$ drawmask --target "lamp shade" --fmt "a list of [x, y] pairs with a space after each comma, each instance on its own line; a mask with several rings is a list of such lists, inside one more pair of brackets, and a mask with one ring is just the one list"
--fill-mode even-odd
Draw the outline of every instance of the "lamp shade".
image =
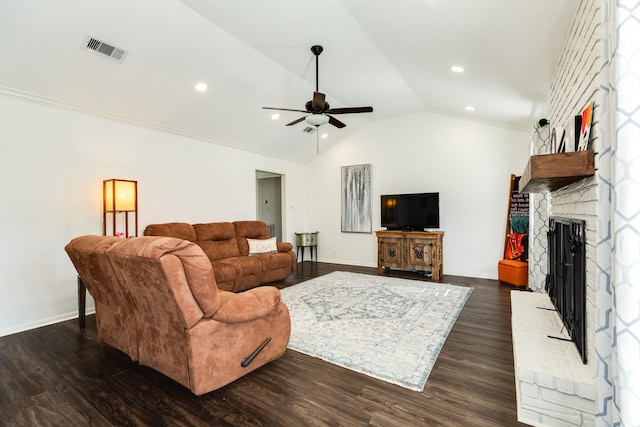
[[103, 181], [104, 211], [107, 212], [132, 212], [137, 211], [137, 181], [111, 179]]
[[323, 125], [329, 122], [329, 117], [325, 115], [321, 114], [312, 114], [305, 117], [305, 121], [309, 124], [311, 125], [318, 126]]

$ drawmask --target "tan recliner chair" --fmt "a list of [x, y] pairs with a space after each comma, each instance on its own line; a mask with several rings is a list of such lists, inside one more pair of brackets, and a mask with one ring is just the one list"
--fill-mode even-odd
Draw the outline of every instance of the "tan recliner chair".
[[129, 355], [133, 361], [138, 360], [136, 331], [134, 310], [135, 304], [128, 289], [123, 286], [117, 276], [105, 253], [115, 244], [121, 243], [123, 239], [116, 237], [86, 236], [75, 240], [65, 247], [84, 285], [94, 299], [98, 337], [100, 341], [113, 347]]
[[[198, 395], [217, 389], [283, 355], [289, 340], [291, 327], [288, 309], [280, 300], [280, 294], [277, 288], [269, 286], [255, 288], [241, 293], [226, 292], [217, 288], [210, 261], [199, 246], [191, 242], [169, 237], [143, 237], [124, 239], [115, 242], [109, 237], [83, 236], [72, 240], [65, 248], [92, 297], [97, 283], [104, 287], [118, 283], [128, 294], [120, 302], [127, 307], [121, 313], [132, 313], [134, 317], [126, 322], [135, 325], [134, 341], [136, 345], [135, 353], [140, 364], [151, 367], [182, 384]], [[105, 325], [110, 323], [100, 311], [103, 306], [116, 306], [120, 303], [108, 299], [121, 297], [114, 293], [104, 297], [110, 302], [96, 303], [96, 315]], [[109, 264], [116, 279], [97, 278], [101, 274], [108, 274], [104, 264]], [[111, 345], [105, 338], [111, 336], [110, 331], [99, 331], [101, 340]], [[105, 251], [102, 246], [94, 247], [102, 239], [111, 244]]]

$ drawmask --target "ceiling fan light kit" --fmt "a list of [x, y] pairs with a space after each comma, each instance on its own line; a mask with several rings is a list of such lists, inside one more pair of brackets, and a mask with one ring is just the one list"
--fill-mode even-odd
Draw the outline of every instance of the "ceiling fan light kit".
[[325, 115], [321, 114], [312, 114], [310, 115], [305, 117], [305, 121], [309, 124], [315, 126], [320, 126], [328, 123], [329, 121], [329, 117]]
[[301, 122], [305, 121], [309, 124], [317, 127], [328, 123], [338, 128], [342, 128], [347, 125], [331, 115], [344, 114], [373, 112], [372, 106], [362, 107], [355, 107], [333, 108], [325, 100], [326, 95], [318, 90], [318, 56], [323, 52], [323, 47], [319, 45], [315, 45], [311, 47], [311, 52], [316, 56], [316, 89], [311, 100], [306, 102], [304, 110], [270, 107], [261, 107], [264, 109], [284, 111], [293, 111], [309, 114], [287, 124], [286, 126], [291, 126]]

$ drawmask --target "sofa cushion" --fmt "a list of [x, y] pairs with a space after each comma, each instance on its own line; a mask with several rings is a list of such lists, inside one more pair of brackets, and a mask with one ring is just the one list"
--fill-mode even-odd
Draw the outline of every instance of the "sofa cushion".
[[233, 291], [234, 289], [236, 275], [236, 271], [233, 266], [233, 265], [223, 259], [221, 260], [211, 261], [211, 263], [216, 281], [217, 287], [222, 290], [229, 291]]
[[240, 257], [229, 258], [222, 260], [218, 263], [231, 265], [235, 272], [235, 278], [233, 288], [233, 292], [238, 292], [257, 286], [262, 283], [262, 263], [255, 257], [242, 256]]
[[276, 238], [273, 237], [268, 239], [246, 239], [249, 247], [249, 256], [261, 254], [278, 253]]
[[278, 280], [291, 274], [296, 261], [295, 254], [291, 251], [289, 252], [270, 254], [264, 254], [254, 257], [261, 261], [263, 271], [262, 274], [262, 283], [269, 283]]
[[248, 238], [253, 239], [266, 239], [271, 238], [268, 227], [264, 221], [253, 221], [237, 221], [233, 223], [237, 239], [237, 244], [239, 249], [240, 255], [245, 256], [249, 255], [249, 246], [247, 240]]
[[228, 222], [220, 222], [218, 223], [196, 224], [193, 227], [196, 233], [197, 238], [196, 242], [205, 252], [211, 261], [215, 261], [239, 256], [240, 252], [238, 248], [235, 231], [233, 224]]
[[254, 257], [261, 261], [262, 269], [263, 272], [267, 272], [272, 270], [283, 269], [287, 269], [291, 270], [292, 266], [292, 259], [291, 257], [292, 253], [277, 253], [275, 254], [264, 254]]
[[190, 224], [178, 222], [172, 222], [174, 223], [156, 224], [152, 224], [147, 226], [144, 231], [144, 236], [163, 236], [172, 237], [193, 242], [196, 242], [196, 233], [193, 226]]

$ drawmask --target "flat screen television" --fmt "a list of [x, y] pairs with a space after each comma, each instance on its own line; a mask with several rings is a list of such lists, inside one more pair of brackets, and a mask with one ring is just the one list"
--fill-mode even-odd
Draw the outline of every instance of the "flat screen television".
[[439, 192], [433, 192], [431, 193], [422, 193], [387, 195], [381, 195], [381, 226], [391, 230], [415, 230], [436, 229], [440, 227], [439, 218]]

